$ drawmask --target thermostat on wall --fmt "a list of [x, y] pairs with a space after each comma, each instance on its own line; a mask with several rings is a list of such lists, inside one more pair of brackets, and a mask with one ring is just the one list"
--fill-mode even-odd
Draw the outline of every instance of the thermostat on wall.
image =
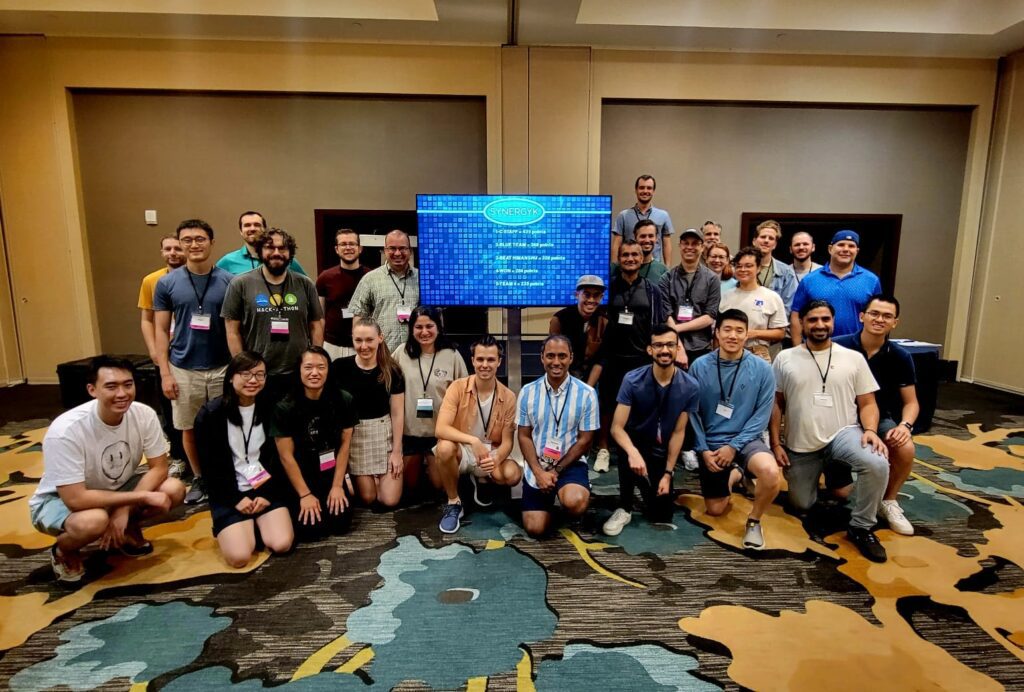
[[145, 210], [145, 223], [148, 225], [158, 225], [157, 216], [157, 210]]

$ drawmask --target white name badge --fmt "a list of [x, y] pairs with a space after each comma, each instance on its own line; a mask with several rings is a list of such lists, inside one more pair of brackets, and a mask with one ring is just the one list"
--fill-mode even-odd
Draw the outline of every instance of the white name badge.
[[336, 465], [336, 459], [334, 453], [331, 451], [327, 451], [320, 453], [319, 458], [320, 468], [321, 472], [333, 469]]
[[562, 457], [562, 443], [558, 440], [550, 439], [545, 442], [543, 449], [543, 454], [545, 465], [548, 468], [555, 466]]
[[677, 312], [676, 319], [677, 322], [687, 322], [692, 320], [693, 318], [694, 309], [692, 305], [680, 305]]
[[254, 462], [247, 465], [245, 469], [244, 475], [252, 488], [256, 489], [269, 480], [270, 475], [259, 462]]
[[403, 305], [397, 307], [396, 312], [398, 321], [404, 323], [408, 321], [411, 315], [412, 310], [408, 307]]
[[731, 419], [734, 409], [732, 405], [725, 403], [719, 403], [716, 407], [716, 414], [726, 419]]
[[349, 308], [341, 308], [341, 315], [343, 319], [352, 319], [354, 316], [354, 312]]
[[833, 397], [830, 393], [815, 393], [813, 396], [813, 405], [818, 407], [831, 408], [834, 406]]
[[416, 405], [416, 418], [431, 418], [433, 415], [433, 400], [429, 398], [417, 398]]
[[289, 335], [289, 322], [286, 320], [271, 320], [271, 324], [270, 328], [271, 334], [284, 335]]
[[618, 323], [624, 325], [632, 325], [634, 321], [634, 314], [629, 312], [624, 312], [619, 314], [618, 319]]
[[211, 330], [211, 315], [197, 314], [192, 314], [190, 322], [190, 328], [194, 330]]

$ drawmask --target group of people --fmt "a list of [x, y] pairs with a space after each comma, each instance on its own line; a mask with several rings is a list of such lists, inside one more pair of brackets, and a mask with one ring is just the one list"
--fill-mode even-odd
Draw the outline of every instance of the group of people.
[[897, 533], [914, 533], [895, 499], [914, 457], [910, 432], [917, 414], [912, 361], [888, 336], [899, 320], [899, 302], [881, 293], [877, 277], [855, 264], [860, 238], [851, 230], [835, 234], [825, 268], [810, 263], [813, 243], [805, 233], [793, 236], [794, 266], [771, 258], [782, 231], [774, 221], [758, 226], [756, 245], [731, 256], [714, 222], [679, 234], [680, 264], [670, 269], [672, 220], [653, 205], [654, 179], [643, 175], [636, 183], [637, 204], [614, 219], [611, 281], [587, 274], [577, 282], [577, 302], [554, 315], [540, 355], [545, 375], [514, 393], [498, 381], [503, 348], [491, 335], [479, 337], [469, 351], [472, 371], [447, 337], [440, 310], [419, 304], [419, 278], [406, 232], [395, 230], [385, 235], [385, 263], [373, 271], [360, 264], [361, 240], [353, 230], [337, 230], [334, 246], [339, 262], [312, 281], [295, 259], [296, 240], [253, 210], [239, 215], [242, 246], [214, 262], [214, 229], [201, 219], [188, 219], [160, 244], [166, 266], [144, 278], [139, 299], [143, 337], [159, 371], [172, 429], [162, 431], [156, 411], [135, 401], [132, 363], [103, 355], [93, 361], [88, 387], [92, 400], [57, 417], [43, 440], [44, 475], [29, 506], [34, 527], [57, 537], [50, 559], [58, 579], [77, 582], [84, 572], [80, 549], [91, 543], [136, 556], [153, 551], [138, 524], [179, 504], [209, 501], [214, 534], [228, 564], [244, 566], [260, 545], [281, 554], [297, 540], [315, 540], [348, 530], [354, 503], [390, 509], [426, 479], [445, 497], [438, 528], [455, 534], [463, 514], [459, 478], [466, 476], [480, 505], [492, 486], [521, 487], [522, 522], [529, 535], [542, 536], [551, 527], [556, 502], [569, 517], [583, 516], [590, 503], [589, 454], [599, 472], [618, 459], [621, 504], [602, 528], [609, 535], [620, 533], [633, 516], [637, 490], [652, 521], [668, 521], [674, 507], [672, 488], [677, 462], [698, 472], [708, 514], [726, 513], [736, 487], [754, 494], [743, 545], [761, 550], [766, 544], [760, 519], [787, 477], [791, 505], [803, 512], [817, 501], [822, 472], [829, 492], [844, 497], [855, 488], [849, 537], [870, 560], [886, 559], [873, 530], [879, 513]]

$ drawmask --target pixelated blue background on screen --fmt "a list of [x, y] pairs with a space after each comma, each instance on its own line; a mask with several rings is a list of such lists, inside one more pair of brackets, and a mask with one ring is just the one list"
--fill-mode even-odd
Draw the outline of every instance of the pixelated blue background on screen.
[[[595, 274], [608, 283], [611, 216], [611, 197], [578, 195], [417, 195], [418, 243], [421, 303], [429, 305], [494, 306], [565, 306], [575, 302], [575, 282], [581, 274]], [[538, 221], [521, 225], [504, 225], [485, 216], [484, 208], [499, 200], [508, 200], [497, 207], [516, 207], [518, 199], [527, 210], [543, 207], [544, 215]]]

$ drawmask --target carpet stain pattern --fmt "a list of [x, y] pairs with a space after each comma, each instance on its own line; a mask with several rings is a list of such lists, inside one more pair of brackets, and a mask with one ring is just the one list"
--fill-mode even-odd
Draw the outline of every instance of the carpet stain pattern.
[[651, 524], [638, 514], [618, 537], [595, 532], [616, 505], [617, 474], [594, 475], [594, 508], [581, 524], [563, 526], [543, 541], [523, 533], [512, 503], [468, 512], [461, 532], [449, 537], [437, 531], [438, 505], [424, 502], [387, 514], [358, 510], [354, 530], [345, 537], [300, 546], [287, 557], [260, 555], [242, 570], [230, 569], [217, 552], [208, 511], [189, 509], [145, 530], [156, 551], [140, 560], [92, 552], [83, 585], [67, 589], [53, 582], [47, 554], [52, 540], [33, 531], [26, 504], [41, 473], [40, 428], [0, 437], [0, 685], [15, 690], [71, 689], [150, 690], [363, 690], [380, 689], [551, 690], [872, 689], [1021, 689], [1024, 681], [1024, 433], [1016, 418], [1005, 428], [972, 423], [971, 411], [942, 411], [940, 433], [918, 436], [917, 462], [900, 500], [918, 532], [911, 538], [878, 531], [891, 559], [882, 565], [865, 561], [844, 537], [848, 508], [826, 501], [801, 518], [776, 503], [763, 520], [768, 549], [757, 554], [741, 549], [749, 498], [736, 493], [731, 512], [717, 518], [705, 514], [694, 475], [677, 472], [678, 508], [671, 523]]

